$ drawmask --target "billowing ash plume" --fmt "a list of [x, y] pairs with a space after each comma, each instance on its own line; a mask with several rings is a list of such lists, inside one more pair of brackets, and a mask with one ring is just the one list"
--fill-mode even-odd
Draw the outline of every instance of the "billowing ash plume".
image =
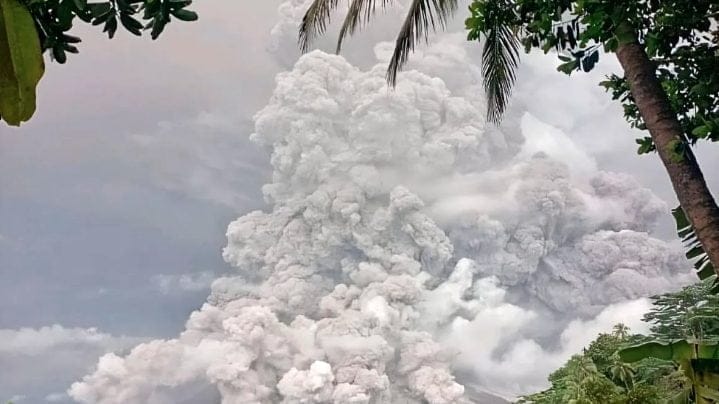
[[[395, 90], [386, 88], [384, 62], [365, 72], [338, 57], [317, 51], [302, 57], [291, 71], [279, 75], [271, 103], [256, 115], [254, 141], [272, 150], [273, 178], [262, 190], [273, 210], [247, 214], [229, 225], [224, 259], [238, 270], [235, 276], [215, 280], [207, 304], [192, 314], [179, 338], [141, 344], [125, 357], [109, 354], [100, 359], [97, 370], [70, 388], [71, 397], [86, 403], [175, 403], [182, 397], [233, 404], [262, 403], [458, 403], [474, 401], [476, 390], [487, 389], [510, 395], [540, 386], [547, 372], [600, 331], [618, 321], [635, 321], [646, 308], [645, 300], [625, 301], [661, 291], [687, 276], [680, 253], [645, 233], [655, 218], [666, 211], [664, 204], [626, 175], [598, 172], [582, 154], [563, 163], [557, 158], [574, 146], [527, 115], [515, 126], [502, 131], [485, 125], [480, 75], [463, 50], [461, 37], [448, 36], [439, 44], [416, 56], [412, 70], [402, 74]], [[542, 347], [542, 334], [562, 335], [552, 347]], [[555, 143], [532, 141], [533, 131]], [[376, 51], [382, 59], [387, 45], [380, 45]]]

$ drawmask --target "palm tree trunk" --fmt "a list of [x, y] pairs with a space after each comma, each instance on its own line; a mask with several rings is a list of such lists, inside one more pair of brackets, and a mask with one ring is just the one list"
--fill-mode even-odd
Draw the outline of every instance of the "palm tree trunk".
[[615, 53], [622, 66], [634, 100], [655, 144], [656, 148], [670, 178], [675, 192], [683, 209], [717, 274], [719, 274], [719, 208], [707, 186], [697, 161], [689, 147], [683, 158], [678, 158], [675, 152], [678, 142], [685, 142], [685, 138], [675, 112], [671, 107], [668, 98], [655, 74], [655, 66], [638, 42], [620, 44]]

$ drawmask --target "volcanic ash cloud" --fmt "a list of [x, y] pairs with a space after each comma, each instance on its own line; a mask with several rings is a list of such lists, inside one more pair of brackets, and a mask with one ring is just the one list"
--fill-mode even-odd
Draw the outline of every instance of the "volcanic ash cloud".
[[[492, 377], [490, 362], [509, 370], [529, 347], [539, 359], [554, 355], [523, 335], [538, 317], [535, 307], [564, 318], [603, 313], [603, 324], [622, 317], [606, 313], [607, 305], [659, 291], [684, 270], [680, 255], [644, 232], [665, 206], [628, 177], [595, 172], [589, 177], [574, 179], [568, 166], [553, 159], [550, 152], [521, 153], [524, 142], [519, 127], [506, 134], [485, 125], [479, 73], [453, 39], [416, 57], [413, 70], [403, 73], [395, 90], [386, 87], [384, 62], [366, 72], [358, 70], [342, 58], [317, 51], [302, 57], [291, 71], [279, 75], [272, 101], [256, 115], [253, 141], [272, 150], [273, 177], [262, 189], [272, 211], [249, 213], [229, 225], [224, 259], [237, 269], [235, 276], [217, 279], [206, 305], [192, 314], [179, 338], [144, 343], [122, 358], [112, 353], [101, 358], [95, 371], [70, 387], [70, 396], [84, 403], [175, 403], [179, 397], [202, 397], [227, 404], [268, 403], [460, 403], [472, 400], [468, 389], [492, 387], [512, 395], [531, 387], [549, 371], [536, 363], [533, 374], [504, 372], [502, 381]], [[570, 355], [564, 341], [558, 355]]]

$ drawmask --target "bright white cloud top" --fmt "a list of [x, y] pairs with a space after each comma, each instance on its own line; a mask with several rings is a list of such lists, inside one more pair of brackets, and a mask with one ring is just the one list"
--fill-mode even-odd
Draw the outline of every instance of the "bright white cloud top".
[[[526, 114], [519, 125], [500, 130], [485, 124], [480, 72], [466, 55], [463, 38], [449, 35], [413, 59], [412, 69], [402, 74], [395, 90], [386, 88], [384, 61], [369, 70], [358, 69], [340, 57], [316, 51], [302, 57], [291, 71], [280, 74], [270, 103], [256, 115], [253, 141], [272, 150], [273, 180], [262, 189], [272, 210], [247, 214], [229, 225], [224, 259], [238, 270], [235, 276], [216, 279], [206, 305], [191, 315], [180, 337], [143, 343], [124, 356], [109, 354], [101, 358], [95, 371], [72, 386], [68, 394], [82, 403], [175, 403], [197, 397], [229, 404], [264, 403], [470, 403], [482, 389], [511, 396], [542, 386], [547, 373], [597, 334], [621, 320], [641, 331], [639, 319], [648, 306], [643, 297], [691, 279], [680, 251], [646, 233], [658, 216], [667, 212], [663, 202], [627, 175], [602, 172], [566, 136]], [[386, 43], [375, 48], [382, 60]], [[553, 335], [554, 347], [545, 343]]]

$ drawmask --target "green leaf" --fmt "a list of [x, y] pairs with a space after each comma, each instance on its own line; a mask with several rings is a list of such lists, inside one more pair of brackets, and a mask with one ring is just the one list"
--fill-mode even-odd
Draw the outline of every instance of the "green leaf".
[[576, 59], [560, 64], [557, 68], [557, 70], [566, 74], [569, 75], [575, 70], [577, 69], [578, 64], [578, 60]]
[[[672, 210], [672, 214], [674, 218], [678, 235], [688, 249], [686, 253], [687, 258], [692, 261], [698, 276], [700, 280], [707, 280], [715, 275], [714, 268], [709, 259], [701, 244], [697, 238], [693, 228], [682, 208], [680, 206]], [[715, 289], [719, 288], [718, 284]]]
[[698, 350], [697, 357], [698, 359], [702, 359], [706, 361], [706, 363], [712, 363], [716, 364], [715, 362], [719, 355], [719, 346], [715, 343], [712, 344], [704, 342], [706, 343], [698, 344], [697, 349]]
[[619, 43], [618, 39], [616, 37], [612, 37], [605, 42], [604, 46], [604, 50], [607, 52], [612, 52], [616, 51], [617, 47], [618, 47]]
[[542, 50], [545, 54], [547, 53], [554, 47], [554, 43], [551, 41], [547, 41], [543, 44], [542, 49]]
[[66, 34], [63, 34], [62, 36], [62, 40], [67, 43], [79, 43], [81, 42], [81, 38]]
[[516, 72], [519, 62], [519, 47], [520, 43], [514, 32], [508, 27], [504, 21], [499, 20], [493, 22], [492, 26], [484, 32], [485, 41], [482, 51], [482, 71], [484, 78], [484, 86], [488, 101], [487, 118], [491, 122], [499, 125], [503, 114], [507, 107], [513, 86], [516, 79]]
[[56, 21], [62, 31], [68, 31], [72, 26], [73, 19], [76, 17], [74, 6], [75, 6], [72, 0], [62, 0], [59, 5], [57, 9], [57, 19]]
[[156, 17], [153, 21], [153, 23], [151, 31], [151, 37], [153, 40], [157, 39], [164, 29], [166, 24], [167, 24], [167, 20], [161, 17]]
[[636, 141], [636, 142], [639, 146], [637, 153], [641, 155], [642, 154], [646, 154], [656, 150], [653, 140], [651, 137], [645, 137], [643, 138], [634, 140]]
[[185, 21], [194, 21], [198, 20], [198, 15], [194, 12], [189, 10], [179, 9], [174, 9], [176, 10], [171, 10], [171, 14], [180, 20]]
[[82, 11], [87, 7], [87, 0], [73, 0], [75, 6], [77, 10]]
[[636, 42], [636, 34], [634, 29], [628, 23], [624, 23], [619, 25], [615, 31], [615, 36], [619, 44], [627, 44]]
[[17, 0], [0, 0], [0, 119], [4, 119], [10, 125], [17, 126], [31, 118], [36, 108], [36, 87], [44, 72], [44, 65], [39, 38], [33, 19], [28, 9]]
[[109, 38], [112, 39], [114, 36], [117, 29], [117, 21], [115, 13], [111, 13], [105, 24], [103, 31], [107, 33]]
[[685, 160], [686, 154], [686, 150], [685, 150], [687, 146], [684, 140], [680, 139], [674, 139], [667, 143], [666, 149], [669, 151], [671, 160], [676, 163], [680, 163]]
[[122, 24], [128, 31], [137, 36], [141, 36], [143, 27], [142, 23], [141, 23], [129, 15], [121, 12], [120, 16], [120, 20]]
[[63, 64], [65, 63], [67, 59], [64, 48], [59, 44], [56, 44], [52, 49], [52, 53], [53, 57], [58, 63]]
[[588, 72], [592, 70], [599, 59], [599, 52], [600, 51], [596, 50], [588, 56], [582, 60], [582, 68], [584, 72]]
[[703, 125], [697, 127], [692, 130], [692, 135], [693, 135], [699, 138], [704, 138], [708, 136], [711, 132], [711, 128], [707, 125]]
[[646, 52], [650, 57], [656, 55], [660, 40], [659, 37], [656, 33], [650, 32], [645, 37]]
[[115, 0], [118, 9], [124, 12], [130, 12], [134, 11], [130, 5], [126, 0]]
[[110, 12], [111, 8], [112, 8], [110, 3], [109, 2], [107, 3], [93, 3], [88, 5], [88, 6], [93, 17], [97, 18], [105, 15]]
[[619, 355], [622, 361], [629, 363], [636, 362], [648, 358], [655, 358], [663, 360], [670, 360], [677, 361], [685, 359], [692, 359], [694, 352], [693, 345], [684, 340], [669, 343], [651, 342], [623, 349], [619, 351]]

